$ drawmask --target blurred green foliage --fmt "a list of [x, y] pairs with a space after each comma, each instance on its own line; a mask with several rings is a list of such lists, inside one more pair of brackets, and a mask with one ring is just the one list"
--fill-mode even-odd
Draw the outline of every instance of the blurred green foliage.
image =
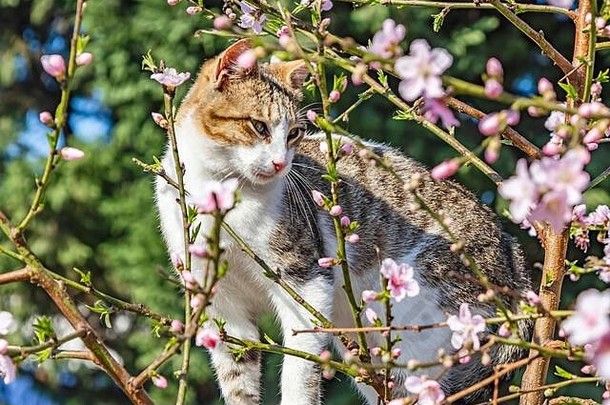
[[[87, 49], [96, 57], [92, 65], [78, 70], [75, 94], [87, 96], [99, 91], [112, 114], [113, 129], [109, 141], [82, 142], [72, 128], [66, 135], [68, 142], [85, 150], [89, 158], [76, 162], [62, 163], [48, 192], [45, 209], [27, 235], [33, 249], [52, 270], [76, 279], [73, 267], [91, 271], [94, 284], [102, 290], [134, 302], [143, 303], [166, 315], [181, 316], [182, 294], [167, 280], [169, 265], [158, 230], [157, 216], [152, 199], [152, 179], [132, 163], [132, 156], [148, 162], [161, 154], [166, 137], [150, 120], [150, 113], [161, 108], [161, 89], [140, 70], [141, 56], [151, 49], [155, 57], [182, 71], [196, 72], [202, 60], [218, 53], [227, 45], [225, 39], [209, 36], [193, 37], [195, 30], [210, 27], [210, 21], [184, 13], [184, 4], [171, 8], [162, 0], [88, 0], [82, 30], [92, 38]], [[58, 102], [59, 90], [46, 82], [39, 62], [43, 45], [55, 37], [69, 38], [74, 1], [38, 0], [0, 0], [0, 168], [0, 209], [16, 220], [24, 215], [34, 187], [33, 177], [41, 171], [41, 158], [28, 156], [28, 146], [21, 143], [26, 110], [51, 110]], [[389, 16], [408, 26], [408, 40], [424, 36], [435, 46], [445, 47], [455, 56], [450, 74], [478, 83], [487, 58], [495, 55], [504, 63], [507, 88], [530, 74], [534, 83], [542, 74], [555, 81], [563, 75], [522, 35], [493, 11], [467, 10], [449, 12], [438, 34], [432, 31], [434, 9], [371, 7], [354, 8], [346, 3], [335, 3], [330, 30], [364, 44]], [[362, 137], [388, 142], [403, 148], [407, 153], [431, 165], [456, 154], [438, 139], [412, 123], [392, 120], [393, 107], [376, 95], [352, 115], [347, 128]], [[76, 389], [62, 385], [59, 371], [67, 368], [66, 362], [46, 362], [35, 374], [65, 404], [114, 404], [126, 402], [120, 391], [93, 369], [79, 369]], [[130, 371], [141, 369], [158, 354], [166, 339], [153, 337], [150, 322], [127, 315], [127, 327], [106, 330], [99, 324], [109, 345], [118, 352]], [[33, 314], [52, 314], [47, 297], [39, 290], [26, 285], [1, 286], [0, 309], [9, 309], [29, 323]], [[189, 404], [216, 404], [221, 402], [204, 350], [195, 349], [189, 381]], [[552, 15], [524, 15], [527, 20], [569, 56], [573, 32], [568, 22]], [[265, 370], [265, 403], [277, 403], [280, 358], [268, 355]], [[458, 178], [477, 193], [496, 193], [492, 182], [472, 168], [464, 168]], [[353, 404], [357, 401], [347, 381], [328, 383], [329, 405]], [[524, 119], [517, 129], [540, 146], [548, 138], [541, 119]], [[461, 116], [463, 124], [455, 134], [465, 145], [474, 146], [481, 140], [474, 121]], [[510, 174], [520, 153], [506, 146], [496, 167], [504, 175]], [[542, 260], [542, 253], [537, 242], [512, 225], [511, 230], [523, 239], [531, 262]], [[591, 204], [609, 202], [608, 181], [586, 196]], [[172, 403], [177, 383], [166, 390], [150, 389], [158, 403]], [[338, 112], [355, 100], [361, 88], [351, 87], [334, 108]], [[169, 377], [180, 366], [178, 357], [160, 370]], [[501, 108], [493, 102], [472, 101], [486, 112]], [[0, 256], [0, 271], [15, 268], [18, 264]], [[262, 321], [265, 333], [276, 334], [271, 316]], [[600, 158], [589, 166], [594, 175], [605, 169]], [[598, 58], [599, 67], [610, 65], [610, 51]], [[77, 301], [92, 305], [92, 298], [76, 294]], [[27, 41], [28, 34], [38, 39], [38, 47]], [[206, 3], [207, 7], [219, 9], [219, 2]], [[602, 145], [600, 155], [608, 152], [608, 145]], [[28, 339], [25, 325], [24, 334], [13, 339]], [[600, 283], [591, 276], [586, 284]], [[486, 201], [495, 205], [495, 199], [487, 197]], [[88, 317], [98, 323], [96, 313]], [[346, 379], [338, 374], [334, 380]], [[37, 142], [47, 143], [43, 136]]]

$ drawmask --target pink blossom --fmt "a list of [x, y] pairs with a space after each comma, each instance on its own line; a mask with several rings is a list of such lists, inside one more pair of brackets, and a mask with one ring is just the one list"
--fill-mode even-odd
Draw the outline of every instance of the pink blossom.
[[431, 177], [435, 180], [439, 181], [444, 180], [450, 177], [456, 173], [460, 167], [460, 162], [458, 158], [454, 158], [442, 162], [436, 166], [431, 170]]
[[538, 294], [537, 294], [533, 291], [529, 290], [531, 291], [527, 291], [526, 296], [527, 299], [530, 305], [537, 305], [541, 303], [541, 299]]
[[342, 216], [340, 219], [340, 223], [343, 228], [348, 228], [351, 222], [350, 218], [347, 216]]
[[208, 349], [212, 350], [216, 348], [220, 344], [221, 340], [218, 330], [214, 328], [207, 326], [202, 326], [198, 331], [195, 338], [195, 344], [198, 346], [202, 346]]
[[445, 399], [445, 395], [442, 390], [440, 385], [437, 381], [429, 379], [425, 376], [410, 376], [406, 378], [405, 386], [408, 391], [414, 394], [418, 395], [417, 405], [438, 405]]
[[7, 335], [11, 330], [14, 326], [15, 324], [13, 315], [10, 312], [6, 311], [0, 311], [0, 335]]
[[[321, 10], [324, 11], [328, 11], [333, 8], [333, 4], [331, 0], [322, 0], [321, 6]], [[315, 6], [315, 1], [311, 0], [301, 0], [300, 4], [305, 7], [307, 7], [311, 8]]]
[[503, 75], [503, 68], [501, 63], [497, 58], [493, 57], [489, 58], [486, 64], [486, 74], [492, 77], [502, 77]]
[[340, 99], [341, 95], [341, 93], [340, 92], [336, 90], [332, 90], [329, 94], [329, 101], [335, 103], [333, 102], [337, 102]]
[[489, 136], [497, 134], [503, 129], [501, 117], [498, 113], [493, 113], [486, 116], [480, 120], [478, 126], [479, 132], [485, 136]]
[[179, 333], [183, 330], [184, 326], [184, 324], [179, 320], [175, 319], [171, 321], [170, 328], [172, 332]]
[[545, 98], [554, 99], [556, 97], [553, 85], [549, 80], [544, 77], [543, 77], [539, 79], [537, 87], [538, 91], [541, 95], [546, 96]]
[[329, 211], [329, 214], [332, 216], [340, 216], [343, 212], [342, 207], [339, 205], [333, 205]]
[[335, 265], [337, 261], [336, 260], [335, 258], [329, 257], [323, 257], [318, 259], [318, 265], [323, 268], [329, 268]]
[[542, 151], [543, 155], [550, 157], [554, 157], [560, 154], [560, 153], [562, 149], [562, 145], [563, 144], [554, 142], [552, 140], [542, 146]]
[[572, 211], [572, 207], [568, 202], [568, 194], [563, 190], [559, 191], [552, 191], [544, 194], [539, 202], [532, 210], [529, 216], [529, 221], [547, 221], [554, 228], [555, 232], [560, 233], [564, 227], [571, 219]]
[[552, 131], [556, 131], [560, 125], [564, 124], [565, 122], [565, 113], [561, 111], [553, 111], [546, 120], [544, 125], [547, 130]]
[[366, 308], [365, 313], [365, 315], [368, 321], [371, 325], [375, 325], [375, 324], [379, 319], [379, 318], [376, 312], [371, 308]]
[[598, 205], [595, 210], [588, 215], [587, 220], [587, 224], [594, 226], [607, 226], [610, 222], [610, 208], [606, 205]]
[[332, 358], [332, 354], [329, 350], [325, 350], [321, 352], [319, 356], [321, 360], [325, 361], [326, 362], [330, 361]]
[[66, 72], [66, 66], [64, 58], [60, 55], [56, 54], [49, 55], [45, 55], [41, 56], [41, 63], [43, 68], [45, 72], [54, 77], [58, 80], [63, 80]]
[[486, 96], [493, 99], [497, 98], [501, 95], [503, 91], [503, 87], [501, 83], [498, 81], [494, 79], [490, 79], [485, 82], [484, 92]]
[[255, 34], [260, 34], [262, 31], [262, 25], [266, 19], [266, 15], [258, 9], [243, 1], [240, 2], [240, 7], [243, 14], [240, 18], [239, 26], [244, 29], [251, 28]]
[[64, 147], [60, 149], [59, 153], [61, 157], [65, 160], [69, 161], [73, 160], [77, 160], [81, 159], [85, 156], [85, 152], [77, 148], [71, 147]]
[[178, 4], [181, 1], [179, 0], [167, 0], [167, 4], [170, 6], [174, 6]]
[[197, 285], [197, 282], [194, 276], [190, 271], [185, 270], [180, 273], [180, 274], [183, 285], [184, 285], [191, 288]]
[[606, 333], [600, 340], [593, 345], [591, 349], [585, 351], [585, 359], [596, 368], [597, 374], [604, 380], [610, 380], [610, 333]]
[[395, 21], [391, 19], [386, 19], [382, 25], [382, 29], [374, 34], [373, 38], [369, 47], [369, 52], [381, 57], [382, 58], [387, 59], [403, 54], [399, 44], [403, 41], [406, 34], [406, 28], [401, 24], [397, 25]]
[[316, 112], [312, 110], [308, 110], [306, 114], [307, 119], [311, 122], [314, 124], [318, 116]]
[[353, 233], [346, 236], [346, 241], [347, 241], [352, 244], [354, 244], [359, 243], [360, 239], [359, 235], [357, 233]]
[[350, 142], [346, 142], [341, 145], [340, 150], [339, 150], [342, 155], [349, 155], [353, 152], [354, 148], [354, 147], [353, 143]]
[[158, 82], [168, 88], [172, 89], [182, 84], [190, 78], [190, 73], [186, 72], [178, 73], [175, 68], [166, 68], [160, 73], [155, 73], [150, 76], [150, 78]]
[[426, 98], [423, 108], [423, 113], [425, 118], [429, 121], [436, 124], [440, 117], [443, 127], [448, 128], [460, 126], [460, 123], [454, 115], [452, 111], [447, 106], [442, 99], [438, 98]]
[[53, 128], [55, 125], [54, 119], [52, 115], [49, 111], [44, 111], [39, 114], [39, 119], [41, 123], [49, 127]]
[[480, 315], [472, 315], [467, 303], [460, 304], [459, 316], [453, 315], [448, 318], [447, 323], [449, 327], [453, 332], [451, 340], [452, 346], [456, 349], [462, 348], [465, 342], [472, 342], [472, 347], [475, 351], [480, 349], [480, 342], [477, 334], [485, 331], [486, 327], [484, 318]]
[[166, 389], [168, 386], [168, 382], [166, 378], [164, 376], [160, 375], [153, 375], [151, 379], [154, 385], [157, 387], [161, 389]]
[[397, 348], [392, 349], [391, 356], [395, 359], [399, 358], [401, 354], [401, 349], [397, 347]]
[[183, 265], [182, 258], [181, 258], [179, 253], [175, 252], [171, 252], [170, 257], [170, 259], [173, 265], [176, 269], [182, 267]]
[[205, 246], [201, 245], [190, 244], [188, 248], [188, 251], [193, 255], [200, 258], [204, 258], [208, 256], [209, 252]]
[[164, 116], [161, 114], [156, 112], [152, 112], [151, 115], [153, 119], [154, 122], [160, 127], [165, 129], [166, 128], [168, 123]]
[[408, 101], [413, 101], [422, 95], [428, 98], [438, 98], [444, 96], [444, 92], [440, 76], [452, 63], [452, 57], [445, 49], [439, 48], [431, 49], [427, 41], [423, 39], [417, 39], [412, 42], [409, 49], [411, 53], [398, 59], [395, 64], [395, 71], [402, 80], [399, 85], [399, 92], [404, 99]]
[[231, 20], [228, 16], [224, 15], [220, 15], [213, 20], [213, 25], [215, 29], [220, 30], [226, 30], [230, 28], [232, 24]]
[[364, 290], [362, 293], [362, 300], [366, 303], [368, 303], [377, 300], [378, 295], [377, 292], [370, 290]]
[[76, 57], [75, 61], [78, 66], [85, 66], [91, 64], [93, 60], [93, 55], [89, 52], [83, 52], [76, 56]]
[[235, 196], [238, 185], [238, 179], [232, 178], [223, 182], [213, 181], [205, 182], [202, 186], [202, 194], [194, 201], [199, 213], [209, 214], [217, 210], [222, 214], [226, 213], [230, 209], [234, 207], [235, 203]]
[[603, 131], [598, 127], [593, 127], [592, 129], [587, 132], [584, 136], [582, 140], [584, 144], [598, 143], [599, 141], [605, 137], [605, 135]]
[[512, 333], [508, 325], [506, 322], [502, 324], [498, 330], [497, 335], [503, 337], [508, 337], [512, 335]]
[[195, 310], [201, 308], [204, 302], [203, 298], [201, 295], [197, 294], [198, 295], [193, 296], [191, 300], [190, 299], [190, 304], [191, 308]]
[[325, 200], [324, 195], [320, 192], [316, 190], [312, 190], [312, 196], [314, 201], [319, 207], [323, 207], [325, 204]]
[[381, 354], [382, 350], [380, 347], [372, 347], [370, 350], [370, 354], [373, 356], [379, 356]]
[[191, 15], [195, 15], [202, 12], [203, 10], [203, 8], [199, 6], [188, 6], [186, 10], [187, 14]]
[[561, 323], [561, 330], [568, 336], [568, 341], [575, 345], [584, 345], [588, 343], [594, 343], [604, 335], [610, 332], [610, 321], [607, 314], [610, 310], [610, 291], [607, 290], [602, 292], [595, 289], [589, 289], [580, 293], [577, 299], [575, 307], [575, 313]]
[[502, 197], [511, 201], [509, 208], [513, 221], [517, 223], [523, 222], [529, 213], [531, 207], [535, 204], [539, 196], [538, 186], [533, 182], [529, 174], [526, 159], [521, 159], [517, 162], [516, 171], [516, 175], [503, 182], [498, 188], [498, 192]]
[[420, 288], [418, 283], [414, 278], [414, 270], [410, 265], [403, 263], [399, 265], [393, 260], [389, 258], [383, 260], [380, 272], [388, 281], [387, 287], [390, 292], [390, 295], [398, 302], [402, 301], [405, 297], [413, 297], [419, 294]]
[[8, 355], [0, 355], [0, 376], [2, 376], [4, 384], [10, 384], [15, 380], [16, 376], [16, 369], [15, 365], [12, 360]]
[[[590, 176], [583, 170], [584, 165], [581, 154], [577, 149], [572, 149], [565, 154], [561, 159], [544, 158], [531, 164], [530, 171], [533, 181], [543, 188], [555, 191], [566, 191], [566, 202], [573, 206], [580, 203], [582, 199], [582, 192], [588, 187]], [[570, 219], [571, 217], [571, 207], [570, 209]]]

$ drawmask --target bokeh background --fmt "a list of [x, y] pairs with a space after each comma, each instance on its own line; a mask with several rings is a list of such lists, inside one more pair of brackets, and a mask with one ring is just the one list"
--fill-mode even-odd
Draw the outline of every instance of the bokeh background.
[[[207, 35], [194, 37], [195, 30], [210, 27], [210, 20], [185, 14], [185, 4], [170, 8], [164, 0], [89, 0], [86, 7], [82, 31], [92, 37], [87, 49], [96, 57], [92, 65], [78, 69], [76, 88], [70, 106], [70, 119], [63, 141], [87, 151], [87, 158], [77, 162], [62, 163], [48, 192], [44, 213], [36, 220], [27, 236], [33, 248], [51, 270], [76, 279], [75, 267], [91, 271], [94, 284], [100, 289], [171, 316], [180, 317], [183, 300], [178, 290], [166, 280], [169, 265], [159, 233], [157, 217], [152, 198], [152, 179], [132, 163], [133, 156], [147, 162], [161, 154], [166, 135], [150, 120], [150, 112], [161, 110], [161, 89], [141, 68], [141, 58], [150, 48], [154, 56], [181, 70], [195, 73], [201, 61], [224, 50], [227, 40]], [[60, 93], [55, 80], [42, 71], [39, 59], [42, 54], [59, 53], [67, 57], [75, 1], [43, 0], [0, 0], [0, 209], [15, 219], [24, 215], [34, 190], [34, 176], [41, 171], [43, 158], [47, 152], [46, 129], [38, 120], [39, 111], [55, 109]], [[447, 48], [455, 58], [449, 74], [480, 84], [486, 60], [494, 55], [504, 63], [506, 89], [520, 95], [533, 95], [540, 75], [556, 81], [563, 75], [536, 47], [495, 12], [482, 10], [458, 10], [450, 12], [438, 34], [432, 31], [432, 15], [439, 10], [405, 7], [398, 10], [380, 6], [354, 7], [350, 4], [335, 2], [330, 30], [364, 44], [389, 16], [408, 27], [404, 49], [412, 38], [427, 38], [433, 46]], [[22, 364], [19, 380], [9, 386], [0, 385], [0, 404], [122, 404], [128, 401], [103, 373], [74, 361], [47, 361], [41, 364], [31, 360]], [[445, 144], [413, 123], [391, 119], [395, 109], [380, 97], [373, 97], [350, 116], [349, 130], [363, 137], [390, 143], [431, 166], [456, 153]], [[122, 312], [111, 316], [112, 328], [106, 329], [95, 313], [87, 315], [132, 373], [144, 367], [158, 354], [166, 339], [153, 335], [150, 322]], [[11, 310], [20, 320], [19, 327], [9, 336], [11, 342], [26, 344], [32, 341], [32, 320], [43, 313], [51, 317], [58, 331], [67, 329], [66, 322], [57, 316], [44, 292], [29, 285], [13, 284], [0, 287], [0, 310]], [[188, 398], [190, 404], [222, 404], [203, 349], [194, 350]], [[574, 27], [562, 16], [531, 14], [521, 16], [537, 29], [543, 29], [546, 37], [570, 58]], [[479, 194], [482, 201], [502, 213], [506, 204], [497, 200], [494, 184], [474, 169], [466, 167], [459, 174], [457, 179]], [[265, 405], [278, 403], [278, 379], [281, 357], [265, 355]], [[343, 405], [359, 403], [348, 382], [339, 374], [327, 384], [328, 404]], [[506, 223], [511, 232], [522, 240], [535, 277], [543, 253], [535, 239], [516, 226]], [[516, 128], [539, 146], [548, 141], [548, 132], [543, 127], [544, 119], [524, 118]], [[461, 115], [462, 126], [455, 132], [460, 141], [472, 147], [482, 140], [472, 119]], [[506, 145], [495, 168], [507, 177], [522, 154]], [[575, 292], [588, 286], [604, 287], [592, 274], [576, 285], [567, 282], [564, 306], [573, 301]], [[610, 201], [609, 180], [585, 195], [588, 206]], [[602, 145], [589, 169], [594, 177], [608, 165], [609, 144]], [[159, 404], [174, 403], [176, 383], [165, 390], [149, 389]], [[337, 114], [347, 107], [364, 88], [351, 87], [333, 109]], [[599, 398], [600, 390], [594, 387], [579, 387], [565, 392]], [[261, 330], [279, 340], [272, 317], [263, 318]], [[469, 100], [486, 112], [502, 108], [494, 103]], [[18, 263], [0, 256], [0, 272], [18, 267]], [[179, 368], [178, 357], [160, 370], [166, 377]], [[610, 52], [599, 53], [598, 68], [610, 65]], [[76, 294], [85, 312], [95, 299]], [[208, 8], [219, 10], [221, 4], [216, 0], [205, 3]], [[576, 373], [579, 365], [562, 365]], [[573, 249], [570, 257], [581, 258]]]

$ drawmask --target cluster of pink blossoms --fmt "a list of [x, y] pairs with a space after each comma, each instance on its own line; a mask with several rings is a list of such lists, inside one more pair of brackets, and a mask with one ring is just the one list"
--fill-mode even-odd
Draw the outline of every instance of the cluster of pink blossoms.
[[598, 375], [605, 380], [610, 380], [610, 320], [609, 316], [610, 308], [610, 291], [605, 291], [601, 292], [594, 289], [589, 289], [580, 293], [577, 299], [575, 307], [575, 313], [561, 323], [561, 333], [567, 336], [568, 341], [573, 345], [584, 346], [586, 361], [596, 369]]
[[[589, 235], [591, 231], [597, 232], [597, 240], [604, 245], [603, 251], [604, 255], [602, 258], [592, 257], [587, 258], [588, 266], [598, 272], [599, 278], [606, 283], [610, 283], [610, 208], [606, 205], [600, 205], [593, 211], [586, 215], [586, 206], [583, 204], [574, 207], [571, 228], [571, 235], [574, 239], [576, 246], [585, 252], [588, 250], [590, 243], [590, 237]], [[573, 279], [578, 277], [578, 274], [570, 274]]]
[[497, 188], [501, 196], [511, 201], [509, 208], [513, 222], [530, 224], [536, 221], [548, 221], [556, 232], [560, 232], [571, 220], [573, 207], [582, 202], [582, 194], [588, 185], [590, 177], [583, 169], [590, 157], [588, 152], [583, 149], [572, 149], [559, 159], [544, 157], [540, 160], [532, 162], [529, 167], [524, 159], [517, 161], [516, 175], [508, 179]]
[[[0, 339], [0, 377], [2, 377], [5, 384], [9, 384], [15, 380], [16, 376], [16, 367], [11, 357], [7, 355], [8, 349], [8, 342], [4, 339]], [[7, 335], [11, 330], [13, 328], [14, 322], [12, 314], [6, 311], [0, 311], [0, 335]]]

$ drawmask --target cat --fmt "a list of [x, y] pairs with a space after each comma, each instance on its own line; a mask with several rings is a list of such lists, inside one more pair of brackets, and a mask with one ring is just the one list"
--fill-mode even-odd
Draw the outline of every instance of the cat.
[[[331, 217], [312, 200], [312, 189], [330, 196], [329, 183], [321, 177], [325, 172], [326, 158], [320, 147], [324, 134], [306, 134], [300, 103], [308, 69], [302, 60], [240, 67], [237, 59], [253, 45], [246, 39], [229, 46], [221, 55], [205, 62], [176, 114], [176, 133], [179, 152], [185, 168], [185, 188], [195, 195], [206, 181], [239, 178], [241, 201], [227, 214], [226, 222], [309, 303], [339, 327], [353, 326], [353, 317], [343, 290], [343, 277], [339, 268], [321, 268], [317, 259], [336, 255], [336, 240]], [[340, 159], [337, 165], [341, 177], [340, 202], [346, 215], [359, 222], [359, 243], [346, 246], [355, 296], [358, 301], [363, 290], [381, 291], [379, 272], [381, 259], [388, 258], [413, 266], [421, 292], [393, 306], [394, 324], [428, 324], [447, 320], [447, 313], [456, 314], [461, 303], [469, 303], [474, 313], [494, 315], [494, 306], [476, 301], [483, 289], [479, 284], [449, 274], [472, 274], [450, 250], [451, 243], [435, 219], [415, 206], [413, 198], [391, 174], [353, 153]], [[408, 183], [416, 176], [421, 177], [420, 194], [434, 210], [442, 210], [454, 233], [464, 240], [466, 248], [491, 282], [519, 293], [532, 288], [522, 253], [513, 239], [502, 231], [498, 220], [489, 208], [478, 203], [476, 196], [453, 181], [435, 182], [423, 166], [390, 147], [370, 142], [365, 144], [390, 163], [395, 172]], [[225, 320], [227, 333], [243, 339], [260, 340], [256, 320], [263, 312], [272, 311], [279, 322], [286, 346], [318, 355], [334, 340], [340, 353], [346, 350], [326, 333], [293, 334], [292, 330], [312, 328], [312, 316], [272, 281], [266, 278], [257, 264], [237, 247], [228, 235], [222, 236], [229, 267], [207, 311], [210, 317]], [[209, 351], [225, 403], [232, 405], [252, 405], [260, 402], [261, 353], [253, 352], [236, 362], [226, 344]], [[313, 405], [322, 403], [319, 365], [293, 356], [285, 356], [281, 376], [281, 405]], [[439, 381], [447, 396], [491, 374], [491, 365], [514, 361], [525, 353], [514, 347], [501, 346], [492, 350], [492, 364], [484, 367], [478, 359], [450, 368]], [[402, 337], [400, 362], [436, 360], [438, 349], [454, 352], [450, 344], [451, 332], [447, 327], [415, 332], [396, 332]], [[183, 231], [176, 190], [159, 177], [156, 183], [156, 198], [162, 231], [169, 252], [184, 252]], [[396, 368], [393, 397], [408, 395], [403, 385], [407, 372]], [[367, 404], [378, 404], [377, 393], [365, 384], [356, 384]], [[170, 177], [176, 178], [172, 155], [169, 146], [161, 162]], [[383, 346], [385, 338], [378, 333], [369, 333], [369, 347]], [[486, 396], [483, 390], [464, 398], [467, 404]], [[517, 299], [502, 297], [507, 307], [517, 312]], [[202, 261], [194, 261], [193, 272], [201, 279]], [[520, 323], [521, 335], [529, 338], [529, 323]], [[385, 313], [378, 301], [369, 305], [381, 316]], [[211, 219], [201, 217], [204, 232]]]

